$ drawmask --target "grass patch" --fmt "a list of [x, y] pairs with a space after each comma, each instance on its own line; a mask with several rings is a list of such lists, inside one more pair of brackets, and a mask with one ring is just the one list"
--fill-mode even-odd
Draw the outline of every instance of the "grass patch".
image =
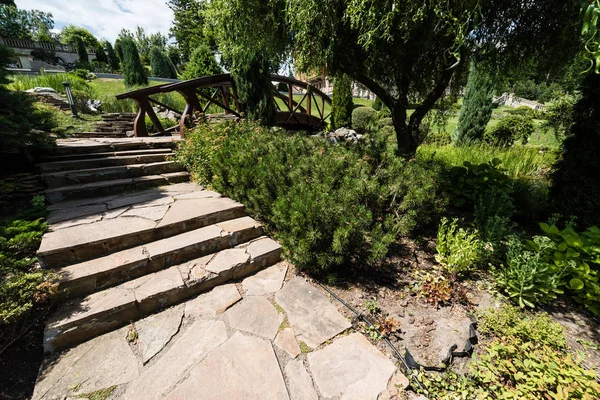
[[494, 158], [499, 158], [502, 162], [501, 167], [505, 169], [508, 176], [514, 179], [519, 178], [541, 178], [547, 176], [556, 158], [556, 151], [546, 150], [541, 150], [536, 148], [525, 146], [516, 146], [508, 148], [499, 148], [482, 144], [467, 146], [460, 146], [447, 145], [443, 146], [429, 145], [421, 145], [417, 151], [417, 159], [424, 160], [432, 159], [441, 162], [447, 167], [460, 166], [466, 161], [476, 164], [484, 163], [488, 162]]
[[81, 394], [76, 397], [80, 398], [84, 398], [90, 400], [105, 400], [109, 398], [112, 394], [116, 388], [118, 386], [112, 386], [107, 388], [84, 394]]
[[52, 121], [54, 125], [52, 132], [56, 134], [60, 137], [70, 136], [71, 135], [82, 132], [92, 132], [95, 130], [96, 122], [101, 120], [100, 115], [84, 114], [80, 113], [77, 119], [73, 117], [70, 111], [62, 111], [49, 105], [37, 101], [36, 107], [41, 110], [50, 113]]
[[91, 90], [90, 85], [83, 79], [73, 74], [66, 73], [52, 74], [45, 74], [43, 73], [37, 76], [29, 75], [13, 75], [9, 77], [12, 81], [7, 87], [11, 90], [18, 91], [22, 91], [38, 87], [49, 87], [60, 93], [65, 93], [65, 88], [62, 82], [67, 81], [71, 84], [72, 90], [82, 91], [89, 94]]
[[299, 341], [299, 346], [302, 353], [302, 354], [306, 354], [312, 352], [312, 350], [305, 342], [301, 341]]
[[290, 328], [290, 326], [289, 322], [287, 318], [285, 318], [278, 328], [278, 332], [280, 332], [287, 328]]

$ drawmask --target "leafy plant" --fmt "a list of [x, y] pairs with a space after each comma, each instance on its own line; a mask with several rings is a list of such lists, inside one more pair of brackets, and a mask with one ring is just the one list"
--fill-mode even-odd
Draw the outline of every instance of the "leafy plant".
[[471, 231], [463, 228], [458, 228], [458, 219], [453, 219], [450, 223], [447, 218], [442, 218], [438, 230], [436, 245], [437, 252], [436, 259], [442, 266], [446, 272], [453, 274], [461, 274], [466, 272], [475, 267], [480, 257], [481, 244], [476, 230]]
[[438, 307], [440, 304], [444, 304], [450, 301], [452, 292], [449, 280], [441, 273], [437, 274], [425, 273], [422, 277], [419, 294], [424, 298], [426, 302], [431, 303], [434, 307]]
[[362, 133], [368, 132], [377, 128], [377, 111], [370, 107], [358, 107], [352, 111], [352, 126], [357, 132]]
[[379, 307], [376, 299], [371, 299], [373, 300], [367, 300], [365, 303], [365, 307], [369, 313], [375, 315], [379, 313], [380, 312], [380, 308]]
[[509, 115], [499, 121], [497, 125], [485, 134], [486, 140], [491, 144], [501, 147], [507, 147], [511, 146], [516, 142], [527, 143], [529, 137], [534, 133], [535, 129], [534, 125], [531, 119], [520, 115]]
[[400, 327], [401, 323], [397, 319], [393, 317], [382, 317], [378, 323], [374, 324], [376, 328], [379, 332], [381, 336], [388, 336], [395, 335], [400, 332]]

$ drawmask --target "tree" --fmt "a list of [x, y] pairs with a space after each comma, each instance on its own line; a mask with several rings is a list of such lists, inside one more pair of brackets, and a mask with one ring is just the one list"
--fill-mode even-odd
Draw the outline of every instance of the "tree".
[[105, 41], [104, 44], [105, 49], [106, 47], [107, 53], [108, 63], [113, 71], [118, 71], [119, 69], [119, 59], [113, 47], [109, 41]]
[[150, 55], [150, 59], [152, 74], [152, 76], [158, 77], [175, 79], [177, 77], [175, 69], [165, 52], [160, 49], [161, 48], [155, 46], [151, 48]]
[[59, 36], [62, 43], [67, 44], [76, 44], [75, 40], [78, 36], [86, 46], [94, 48], [98, 45], [98, 41], [92, 33], [88, 30], [84, 28], [78, 27], [74, 25], [66, 25], [61, 31]]
[[23, 10], [19, 9], [13, 4], [2, 4], [0, 7], [0, 37], [6, 38], [23, 39], [41, 39], [45, 41], [47, 35], [53, 27], [54, 23], [52, 14], [43, 12], [38, 10]]
[[181, 55], [180, 51], [178, 47], [174, 45], [169, 45], [167, 48], [167, 53], [170, 60], [178, 73], [179, 71], [179, 66], [181, 65], [182, 61]]
[[121, 43], [123, 54], [123, 68], [124, 82], [127, 87], [146, 85], [149, 83], [136, 46], [132, 38], [128, 37], [124, 37], [121, 39]]
[[351, 81], [348, 76], [341, 74], [335, 77], [334, 82], [332, 98], [332, 113], [331, 124], [334, 129], [344, 127], [350, 128], [352, 124], [353, 98], [352, 94]]
[[470, 71], [465, 94], [460, 112], [456, 130], [452, 134], [452, 142], [456, 144], [468, 143], [482, 139], [487, 125], [491, 117], [493, 105], [492, 104], [494, 88], [494, 82], [487, 71], [473, 63]]
[[207, 36], [208, 30], [205, 31], [205, 18], [204, 13], [207, 2], [195, 0], [169, 0], [167, 4], [173, 12], [174, 16], [173, 21], [173, 25], [170, 30], [170, 35], [175, 38], [184, 61], [189, 60], [193, 51], [201, 45], [207, 45], [214, 50], [214, 42]]
[[104, 48], [101, 43], [98, 43], [98, 44], [95, 50], [96, 57], [95, 60], [100, 63], [108, 64], [108, 59], [106, 54], [105, 53]]
[[74, 38], [74, 42], [78, 56], [78, 62], [84, 64], [84, 65], [89, 63], [89, 59], [87, 50], [85, 45], [83, 41], [80, 36], [75, 36]]
[[210, 48], [206, 45], [199, 45], [194, 51], [191, 56], [189, 61], [185, 66], [185, 70], [183, 74], [183, 79], [192, 79], [200, 77], [222, 73], [222, 69], [218, 64]]
[[114, 49], [119, 61], [122, 63], [124, 59], [123, 54], [123, 52], [121, 40], [120, 38], [117, 38], [115, 41]]
[[248, 52], [244, 59], [237, 58], [236, 68], [233, 73], [238, 96], [240, 102], [240, 106], [248, 119], [258, 121], [263, 125], [270, 126], [274, 124], [276, 111], [275, 102], [273, 95], [273, 86], [271, 81], [269, 60], [263, 55], [253, 52]]

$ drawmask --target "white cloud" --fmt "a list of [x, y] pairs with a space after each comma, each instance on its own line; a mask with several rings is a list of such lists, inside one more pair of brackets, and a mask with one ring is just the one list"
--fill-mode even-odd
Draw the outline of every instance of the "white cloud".
[[173, 19], [173, 14], [166, 4], [166, 0], [17, 0], [16, 3], [19, 8], [26, 9], [36, 9], [53, 14], [55, 26], [59, 28], [65, 25], [72, 24], [87, 28], [98, 37], [114, 41], [123, 27], [132, 31], [139, 25], [144, 28], [147, 33], [160, 32], [167, 35]]

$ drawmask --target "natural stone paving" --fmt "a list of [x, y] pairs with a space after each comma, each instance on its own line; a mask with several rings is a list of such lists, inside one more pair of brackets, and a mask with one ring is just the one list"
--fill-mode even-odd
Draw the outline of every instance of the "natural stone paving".
[[321, 344], [347, 329], [351, 326], [350, 322], [342, 316], [328, 300], [312, 286], [302, 279], [297, 277], [286, 284], [283, 289], [275, 294], [275, 302], [280, 305], [286, 313], [291, 326], [298, 338], [312, 348], [316, 348]]
[[[99, 389], [116, 386], [111, 399], [141, 400], [164, 399], [288, 399], [297, 400], [336, 399], [393, 399], [397, 392], [396, 386], [406, 386], [407, 380], [391, 361], [359, 333], [335, 336], [349, 328], [350, 324], [318, 288], [299, 277], [294, 277], [273, 294], [252, 295], [243, 289], [245, 281], [220, 286], [180, 305], [165, 310], [136, 322], [131, 326], [98, 337], [45, 361], [38, 378], [33, 399], [62, 399], [69, 396], [83, 395]], [[280, 261], [267, 273], [253, 276], [259, 282], [285, 271], [288, 264]], [[195, 268], [204, 268], [211, 260], [201, 259], [188, 263], [190, 276]], [[304, 355], [300, 350], [299, 340], [306, 340], [318, 348]], [[137, 339], [128, 344], [127, 332], [136, 329]], [[271, 284], [255, 286], [263, 288]], [[277, 305], [286, 312], [278, 311]], [[145, 285], [149, 278], [140, 283]]]
[[287, 271], [287, 264], [283, 263], [278, 264], [265, 269], [245, 279], [242, 283], [244, 289], [247, 295], [256, 295], [258, 296], [271, 294], [281, 289], [281, 287]]

